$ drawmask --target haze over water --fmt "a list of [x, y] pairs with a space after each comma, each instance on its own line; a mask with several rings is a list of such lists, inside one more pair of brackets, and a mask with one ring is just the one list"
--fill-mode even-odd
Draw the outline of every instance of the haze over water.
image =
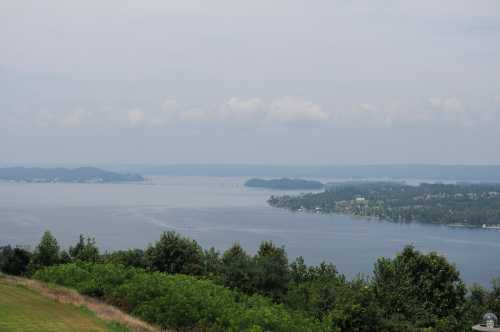
[[500, 275], [500, 264], [492, 264], [500, 255], [500, 232], [492, 230], [452, 228], [440, 225], [402, 224], [341, 215], [322, 215], [306, 213], [296, 213], [268, 207], [266, 201], [270, 195], [284, 193], [270, 190], [247, 188], [243, 186], [245, 178], [197, 177], [156, 177], [146, 184], [62, 184], [0, 183], [0, 245], [36, 245], [44, 230], [51, 230], [64, 248], [75, 243], [80, 233], [94, 237], [102, 250], [126, 249], [132, 247], [143, 248], [158, 239], [162, 231], [173, 230], [197, 240], [205, 248], [213, 246], [222, 251], [237, 241], [250, 252], [254, 252], [262, 240], [271, 240], [286, 247], [290, 261], [300, 254], [304, 257], [307, 264], [316, 264], [324, 260], [334, 263], [340, 271], [350, 277], [360, 273], [369, 275], [377, 258], [382, 256], [391, 257], [407, 244], [413, 244], [418, 250], [429, 251], [434, 250], [444, 255], [459, 268], [462, 278], [470, 284], [475, 282], [488, 285], [491, 278]]

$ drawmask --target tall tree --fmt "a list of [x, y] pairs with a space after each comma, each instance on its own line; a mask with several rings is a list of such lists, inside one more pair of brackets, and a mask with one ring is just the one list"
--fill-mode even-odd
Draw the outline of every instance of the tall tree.
[[13, 248], [9, 246], [0, 248], [0, 271], [7, 274], [16, 275], [24, 275], [27, 271], [27, 267], [29, 263], [31, 257], [31, 253], [25, 249], [19, 248]]
[[193, 275], [200, 275], [203, 271], [203, 250], [196, 241], [181, 236], [173, 231], [162, 233], [160, 240], [146, 250], [145, 257], [148, 267], [153, 270], [175, 274], [177, 273]]
[[225, 251], [222, 257], [222, 277], [224, 286], [231, 288], [235, 288], [247, 293], [253, 293], [255, 289], [256, 268], [253, 260], [244, 250], [239, 243], [235, 243], [229, 249]]
[[262, 294], [270, 296], [277, 300], [281, 299], [286, 292], [288, 284], [290, 280], [290, 273], [288, 263], [288, 259], [284, 247], [276, 247], [270, 240], [262, 242], [255, 258], [257, 266], [257, 274], [256, 287]]
[[99, 259], [99, 251], [96, 245], [95, 239], [88, 237], [86, 238], [80, 233], [79, 240], [76, 245], [69, 248], [69, 254], [73, 260], [91, 262], [97, 262]]
[[[407, 247], [393, 259], [381, 258], [376, 262], [374, 272], [374, 280], [375, 294], [381, 307], [386, 310], [386, 319], [408, 321], [420, 328], [437, 327], [443, 324], [455, 330], [460, 329], [456, 325], [455, 318], [462, 316], [466, 290], [464, 285], [460, 278], [458, 270], [443, 257], [435, 253], [423, 254], [411, 246]], [[444, 331], [442, 326], [440, 331]]]
[[37, 270], [43, 267], [59, 264], [60, 260], [60, 248], [55, 237], [51, 233], [50, 231], [45, 231], [42, 237], [40, 242], [36, 248], [29, 265], [29, 270], [32, 274]]

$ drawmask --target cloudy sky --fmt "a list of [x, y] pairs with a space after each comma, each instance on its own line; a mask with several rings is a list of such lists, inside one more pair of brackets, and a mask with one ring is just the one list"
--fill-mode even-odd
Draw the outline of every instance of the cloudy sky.
[[388, 0], [361, 1], [343, 0], [261, 0], [243, 1], [225, 0], [139, 1], [117, 0], [55, 1], [0, 0], [0, 163], [151, 163], [369, 164], [389, 163], [500, 164], [500, 0], [474, 0], [410, 1]]

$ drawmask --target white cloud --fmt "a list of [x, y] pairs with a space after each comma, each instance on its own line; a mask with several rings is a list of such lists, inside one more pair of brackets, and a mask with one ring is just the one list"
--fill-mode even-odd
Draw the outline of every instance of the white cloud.
[[140, 124], [144, 121], [145, 115], [143, 111], [139, 110], [131, 110], [127, 112], [128, 121], [130, 125], [134, 127]]
[[65, 128], [79, 127], [83, 124], [84, 118], [90, 116], [90, 114], [84, 110], [82, 109], [78, 109], [78, 110], [71, 112], [67, 114], [64, 114], [60, 122], [60, 125]]
[[[241, 127], [255, 127], [317, 125], [322, 124], [341, 126], [395, 126], [400, 125], [411, 126], [418, 125], [422, 126], [431, 125], [472, 126], [490, 124], [500, 119], [500, 112], [491, 100], [482, 107], [480, 102], [466, 104], [456, 97], [434, 97], [415, 102], [401, 101], [392, 101], [384, 103], [373, 103], [368, 101], [351, 106], [331, 108], [327, 111], [324, 107], [317, 103], [297, 97], [281, 97], [272, 99], [231, 97], [220, 103], [211, 105], [188, 105], [180, 103], [174, 99], [166, 99], [160, 106], [147, 108], [139, 107], [127, 109], [105, 108], [90, 111], [80, 108], [68, 111], [39, 111], [35, 119], [36, 125], [42, 127], [53, 127], [70, 128], [98, 126], [140, 127], [157, 127], [201, 125], [215, 126], [234, 125]], [[500, 105], [500, 95], [492, 99]], [[475, 107], [467, 106], [474, 103]]]
[[48, 127], [52, 125], [54, 123], [55, 117], [52, 112], [51, 112], [47, 110], [40, 110], [36, 113], [35, 118], [35, 125], [39, 127]]
[[382, 125], [395, 126], [399, 125], [412, 126], [424, 126], [431, 125], [461, 127], [468, 127], [490, 125], [495, 121], [498, 121], [500, 116], [499, 112], [495, 112], [490, 102], [486, 102], [476, 101], [473, 108], [469, 103], [465, 103], [457, 97], [432, 97], [423, 102], [391, 102], [377, 105], [368, 103], [364, 103], [355, 107], [351, 114], [344, 114], [339, 118], [344, 122], [371, 125]]
[[288, 124], [298, 124], [324, 121], [330, 119], [330, 114], [323, 110], [321, 106], [312, 102], [303, 99], [292, 97], [283, 97], [270, 100], [265, 100], [261, 98], [254, 98], [244, 99], [233, 97], [228, 100], [214, 110], [205, 113], [205, 118], [220, 121], [227, 121], [257, 125]]
[[226, 101], [220, 106], [215, 109], [212, 115], [217, 121], [224, 121], [245, 122], [251, 124], [255, 124], [263, 121], [268, 111], [269, 103], [259, 98], [242, 99], [236, 97], [232, 97]]
[[429, 98], [426, 103], [407, 103], [399, 101], [395, 101], [376, 105], [369, 103], [363, 103], [356, 106], [350, 114], [343, 114], [340, 118], [344, 122], [369, 125], [383, 125], [387, 126], [404, 125], [427, 125], [431, 124], [444, 125], [470, 125], [473, 118], [472, 114], [458, 98], [454, 97], [447, 97], [443, 98]]
[[[129, 126], [137, 126], [141, 125], [151, 127], [159, 127], [177, 123], [182, 120], [182, 116], [181, 107], [176, 100], [172, 99], [166, 99], [159, 108], [141, 109], [135, 109], [127, 111], [127, 118]], [[118, 110], [114, 113], [121, 113]]]
[[365, 112], [372, 113], [377, 111], [377, 107], [375, 105], [366, 103], [364, 103], [359, 105], [359, 110]]
[[343, 123], [359, 125], [393, 125], [394, 119], [401, 115], [396, 113], [398, 112], [392, 107], [375, 105], [375, 104], [365, 102], [355, 106], [351, 111], [344, 112], [340, 112], [338, 116], [339, 122]]
[[430, 106], [439, 111], [454, 113], [462, 113], [466, 110], [463, 104], [458, 98], [454, 97], [449, 97], [447, 98], [430, 98], [429, 100]]
[[456, 97], [448, 97], [444, 98], [430, 98], [429, 102], [433, 116], [433, 121], [458, 126], [468, 127], [484, 123], [490, 117], [489, 110], [481, 106], [477, 106], [474, 108], [469, 108], [460, 100]]
[[265, 100], [261, 98], [245, 98], [232, 97], [218, 105], [199, 107], [189, 107], [180, 105], [173, 100], [167, 100], [163, 105], [161, 111], [150, 111], [146, 112], [141, 120], [146, 124], [151, 125], [166, 125], [176, 123], [198, 123], [221, 124], [228, 123], [249, 126], [255, 126], [279, 124], [292, 124], [316, 122], [328, 120], [329, 114], [322, 110], [321, 106], [311, 102], [299, 98], [285, 97], [269, 100]]
[[283, 123], [312, 122], [320, 122], [329, 120], [330, 115], [322, 109], [322, 107], [314, 103], [304, 100], [291, 97], [286, 97], [274, 101], [269, 104], [266, 120], [272, 122], [277, 121]]
[[155, 109], [149, 110], [145, 112], [144, 121], [148, 126], [156, 127], [157, 126], [163, 126], [178, 122], [180, 119], [180, 112], [181, 108], [177, 101], [173, 99], [166, 99], [162, 104], [159, 109]]
[[358, 105], [349, 113], [345, 113], [337, 118], [344, 120], [341, 123], [355, 123], [360, 125], [379, 126], [377, 125], [394, 126], [400, 125], [409, 126], [425, 126], [429, 125], [450, 126], [472, 126], [485, 124], [491, 117], [490, 107], [482, 107], [470, 108], [457, 97], [434, 97], [420, 102], [408, 102], [396, 101], [378, 104], [364, 103]]
[[35, 124], [40, 127], [50, 127], [75, 128], [81, 126], [92, 117], [92, 113], [81, 108], [76, 108], [78, 109], [67, 111], [63, 111], [41, 110], [36, 113], [35, 120]]

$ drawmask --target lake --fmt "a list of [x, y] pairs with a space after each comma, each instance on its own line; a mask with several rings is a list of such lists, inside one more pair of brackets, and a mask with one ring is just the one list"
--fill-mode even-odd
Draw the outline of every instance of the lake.
[[500, 231], [476, 229], [452, 228], [445, 226], [418, 224], [401, 224], [342, 215], [324, 215], [305, 213], [296, 213], [268, 207], [266, 201], [269, 196], [283, 194], [279, 191], [243, 187], [246, 178], [196, 177], [154, 177], [147, 183], [107, 184], [74, 184], [52, 183], [40, 184], [0, 182], [0, 245], [36, 245], [44, 230], [50, 229], [64, 248], [75, 243], [80, 233], [94, 237], [102, 250], [124, 249], [132, 247], [143, 248], [158, 239], [162, 231], [173, 230], [197, 240], [204, 248], [213, 246], [220, 250], [227, 249], [233, 242], [238, 242], [250, 252], [254, 253], [262, 240], [269, 240], [286, 247], [290, 260], [299, 255], [303, 256], [307, 264], [316, 264], [322, 261], [333, 262], [341, 272], [352, 278], [359, 273], [369, 275], [377, 258], [382, 256], [391, 257], [407, 244], [412, 244], [418, 249], [426, 252], [436, 251], [444, 255], [460, 269], [462, 278], [469, 284], [476, 282], [487, 286], [493, 277], [500, 277]]

